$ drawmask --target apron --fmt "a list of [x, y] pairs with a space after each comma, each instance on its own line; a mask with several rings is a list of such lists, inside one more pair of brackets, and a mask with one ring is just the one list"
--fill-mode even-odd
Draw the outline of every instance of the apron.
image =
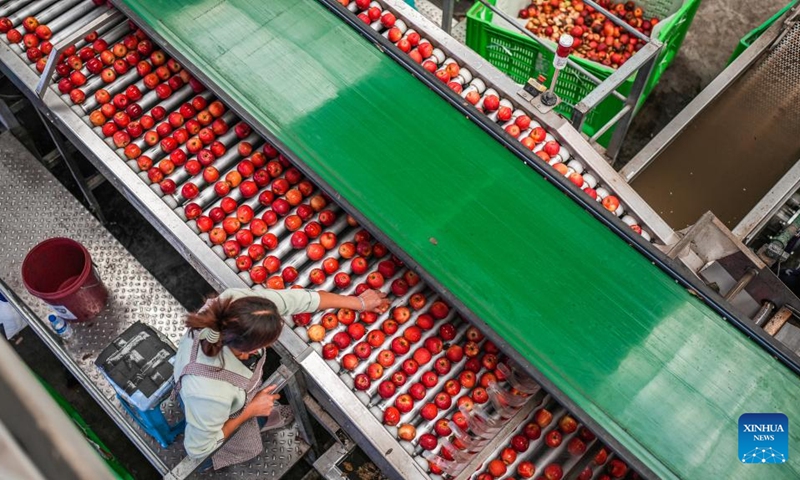
[[[248, 378], [233, 372], [208, 365], [202, 364], [196, 362], [199, 345], [199, 334], [196, 333], [193, 343], [189, 362], [182, 371], [175, 386], [174, 393], [179, 394], [181, 386], [181, 380], [184, 375], [194, 375], [224, 381], [246, 392], [246, 399], [242, 409], [232, 414], [230, 418], [238, 417], [256, 394], [261, 381], [266, 355], [262, 355], [255, 368], [252, 377]], [[212, 455], [212, 462], [215, 470], [250, 460], [260, 454], [264, 450], [257, 418], [255, 417], [243, 423], [240, 427], [224, 445]]]

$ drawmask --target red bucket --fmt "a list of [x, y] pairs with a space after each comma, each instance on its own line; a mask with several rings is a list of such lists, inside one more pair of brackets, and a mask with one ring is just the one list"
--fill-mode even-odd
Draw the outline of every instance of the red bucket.
[[90, 255], [86, 248], [76, 241], [66, 238], [53, 238], [41, 242], [28, 253], [22, 264], [22, 278], [25, 286], [31, 294], [49, 304], [64, 320], [86, 321], [97, 315], [104, 307], [107, 301], [108, 293], [93, 266]]

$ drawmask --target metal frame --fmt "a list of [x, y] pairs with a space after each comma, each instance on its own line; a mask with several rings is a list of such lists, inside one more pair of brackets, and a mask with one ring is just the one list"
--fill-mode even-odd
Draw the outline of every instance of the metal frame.
[[443, 31], [449, 35], [451, 33], [452, 21], [455, 0], [442, 0], [442, 12], [441, 27]]
[[[546, 178], [682, 285], [693, 290], [710, 307], [783, 362], [796, 373], [800, 373], [800, 367], [773, 345], [765, 341], [727, 305], [721, 297], [699, 281], [692, 273], [669, 259], [594, 201], [584, 195], [565, 179], [532, 158], [532, 153], [517, 142], [510, 141], [498, 125], [490, 123], [475, 110], [464, 105], [461, 98], [440, 82], [432, 81], [417, 64], [392, 47], [385, 38], [366, 26], [336, 0], [318, 0], [340, 18], [382, 49], [388, 55], [409, 70], [428, 86], [437, 92]], [[317, 353], [311, 351], [303, 358], [295, 357], [308, 374], [310, 391], [384, 472], [395, 478], [429, 478], [418, 464], [405, 452], [377, 419], [366, 411], [364, 407], [344, 385]], [[306, 175], [328, 193], [336, 194], [321, 178], [237, 102], [206, 75], [194, 67], [188, 59], [143, 21], [120, 0], [112, 0], [113, 4], [122, 11], [197, 78], [216, 93], [232, 110], [281, 151]], [[375, 233], [376, 238], [393, 250], [408, 265], [415, 270], [471, 323], [481, 328], [500, 349], [514, 357], [514, 351], [504, 339], [473, 313], [434, 278], [422, 269], [388, 237], [375, 228], [372, 222], [358, 212], [344, 199], [337, 196], [339, 203], [363, 225]], [[563, 405], [623, 457], [635, 470], [648, 477], [657, 477], [654, 472], [595, 420], [565, 395], [533, 365], [526, 361], [520, 361], [521, 366]], [[409, 7], [395, 2], [392, 6], [397, 12]], [[474, 64], [488, 69], [486, 62], [479, 58]], [[578, 132], [569, 126], [573, 139], [580, 139]], [[628, 434], [618, 430], [617, 435], [623, 438]], [[580, 143], [591, 150], [590, 145], [581, 139]], [[563, 127], [564, 120], [556, 117]], [[292, 332], [297, 341], [302, 341]], [[629, 437], [632, 444], [637, 443]], [[450, 37], [451, 44], [456, 42]]]
[[[600, 181], [610, 187], [625, 205], [630, 213], [636, 216], [657, 241], [667, 245], [676, 242], [679, 238], [672, 228], [666, 223], [586, 140], [583, 135], [561, 116], [552, 111], [544, 113], [529, 106], [521, 95], [520, 86], [476, 53], [446, 34], [432, 22], [401, 0], [383, 0], [385, 7], [399, 18], [403, 18], [409, 27], [431, 39], [448, 56], [478, 71], [487, 86], [493, 88], [504, 97], [518, 100], [520, 108], [541, 124], [575, 155], [589, 170], [595, 173]], [[461, 108], [479, 124], [487, 124], [486, 119], [463, 106], [463, 100], [448, 89], [441, 86], [441, 82], [432, 82], [431, 87], [443, 93], [457, 108]], [[532, 155], [524, 159], [531, 165], [543, 165], [542, 160]], [[396, 49], [386, 41], [385, 49], [388, 53]], [[422, 71], [411, 70], [421, 79], [426, 78]], [[612, 92], [624, 99], [617, 91]], [[568, 62], [575, 62], [568, 58]], [[575, 64], [578, 69], [583, 68]]]
[[[55, 125], [86, 154], [91, 161], [208, 280], [219, 289], [230, 286], [243, 286], [244, 282], [181, 220], [169, 208], [53, 91], [34, 102]], [[289, 329], [284, 329], [280, 342], [283, 352], [291, 356], [308, 372], [309, 389], [325, 402], [322, 406], [342, 423], [343, 428], [352, 434], [379, 465], [396, 478], [427, 478], [426, 474], [379, 422], [341, 381], [318, 354]], [[685, 285], [694, 286], [683, 271], [667, 260], [610, 214], [599, 209], [595, 202], [585, 198], [563, 179], [544, 169], [542, 165], [533, 163], [534, 168], [554, 183], [616, 233]], [[654, 474], [593, 419], [564, 395], [532, 365], [526, 362], [524, 366], [547, 390], [556, 395], [565, 407], [573, 411], [591, 429], [597, 431], [612, 448], [621, 452], [636, 470], [650, 477]], [[19, 74], [16, 82], [24, 92], [36, 81], [36, 74], [5, 46], [0, 48], [0, 68]], [[491, 339], [506, 352], [513, 352], [505, 341], [490, 329], [429, 275], [422, 272], [428, 282], [436, 288], [472, 322], [487, 330]], [[140, 20], [140, 26], [207, 85], [213, 85], [206, 76], [194, 69], [190, 63]], [[216, 87], [216, 93], [247, 121], [253, 124], [268, 140], [275, 141], [275, 137], [258, 124], [222, 90]], [[497, 125], [484, 127], [487, 131], [522, 158], [530, 156], [507, 139]], [[330, 192], [330, 188], [279, 142], [274, 142], [309, 176]], [[705, 288], [697, 287], [702, 297], [718, 311], [728, 313]], [[384, 235], [379, 236], [411, 265], [416, 265]], [[364, 225], [371, 227], [369, 220], [355, 212], [349, 204], [342, 202], [345, 208], [354, 213]], [[342, 7], [332, 2], [325, 4], [334, 11]], [[457, 100], [451, 91], [446, 98], [454, 104]], [[568, 126], [575, 138], [580, 138], [578, 133]], [[580, 140], [581, 145], [591, 149], [585, 141]], [[126, 12], [125, 5], [119, 7]]]
[[733, 230], [733, 234], [745, 244], [750, 243], [761, 231], [773, 217], [800, 188], [800, 158], [798, 161], [773, 187], [740, 222], [736, 226]]
[[91, 210], [101, 223], [105, 224], [106, 220], [101, 208], [92, 190], [86, 179], [81, 172], [77, 163], [68, 150], [68, 148], [59, 132], [53, 128], [49, 121], [44, 118], [41, 113], [37, 111], [42, 122], [51, 139], [55, 145], [57, 150], [67, 166], [72, 176], [84, 197], [89, 204]]
[[[95, 387], [91, 380], [77, 364], [69, 358], [59, 357], [60, 360], [71, 374], [81, 383], [90, 395], [110, 418], [115, 422], [122, 431], [157, 470], [162, 473], [169, 470], [163, 462], [142, 439], [125, 418], [120, 410], [113, 408], [99, 389]], [[57, 352], [63, 349], [51, 331], [21, 299], [0, 280], [0, 292], [9, 302], [26, 320], [29, 326], [52, 352]]]
[[35, 88], [35, 93], [42, 99], [51, 82], [57, 62], [64, 50], [73, 45], [91, 32], [102, 28], [107, 25], [119, 22], [123, 18], [120, 12], [116, 10], [110, 9], [89, 22], [75, 29], [70, 33], [60, 38], [58, 43], [54, 45], [43, 72], [38, 81]]
[[[47, 89], [41, 99], [30, 87], [38, 82], [38, 74], [27, 65], [4, 43], [0, 43], [0, 68], [29, 99], [41, 114], [64, 134], [90, 161], [123, 195], [218, 292], [228, 288], [250, 288], [247, 284], [217, 256], [197, 234], [165, 204], [162, 200], [79, 116], [84, 112], [77, 107], [73, 111], [51, 87]], [[428, 478], [424, 472], [404, 450], [397, 448], [397, 441], [342, 382], [318, 354], [291, 329], [284, 327], [278, 342], [274, 347], [283, 358], [291, 358], [299, 363], [314, 383], [324, 386], [322, 399], [328, 397], [337, 401], [327, 406], [347, 413], [347, 418], [358, 419], [358, 423], [348, 422], [348, 433], [356, 433], [366, 440], [361, 445], [373, 450], [373, 457], [381, 455], [388, 450], [394, 450], [385, 471], [394, 473], [395, 478]], [[148, 459], [161, 473], [169, 470], [158, 457], [148, 455]], [[286, 385], [291, 397], [304, 398], [304, 391], [292, 391], [293, 385]], [[121, 425], [125, 422], [117, 413], [106, 410], [115, 422]], [[75, 365], [66, 365], [77, 378], [82, 375]], [[42, 325], [36, 333], [43, 337], [50, 334]], [[304, 412], [294, 412], [298, 420], [308, 419]], [[184, 58], [174, 55], [183, 65], [190, 65]], [[164, 43], [158, 36], [149, 32], [154, 40]], [[54, 339], [50, 348], [60, 348]], [[90, 391], [96, 401], [100, 393]], [[233, 106], [224, 94], [219, 97]], [[312, 427], [308, 426], [304, 430], [309, 433]]]
[[[612, 14], [592, 0], [584, 0], [584, 3], [603, 14], [611, 21], [647, 44], [637, 52], [606, 79], [601, 81], [568, 57], [567, 64], [598, 86], [573, 107], [571, 123], [576, 130], [580, 131], [587, 115], [611, 94], [624, 102], [623, 109], [603, 126], [588, 140], [594, 144], [602, 135], [616, 124], [617, 125], [605, 154], [614, 161], [619, 153], [640, 99], [663, 45], [659, 40], [646, 36]], [[502, 11], [487, 0], [478, 0], [494, 14], [498, 15], [522, 33], [532, 39], [551, 52], [555, 52], [555, 47], [517, 23], [514, 18]], [[625, 96], [616, 90], [634, 73], [636, 76], [630, 92]]]
[[[0, 342], [0, 403], [2, 414], [0, 425], [0, 451], [5, 451], [5, 461], [14, 460], [18, 468], [4, 471], [8, 474], [28, 472], [29, 476], [23, 474], [23, 478], [98, 479], [109, 479], [114, 478], [108, 468], [91, 448], [72, 423], [3, 338]], [[0, 289], [18, 310], [29, 325], [38, 321], [29, 310], [20, 310], [18, 300], [5, 294], [11, 290], [0, 279]]]
[[[704, 89], [664, 128], [627, 164], [620, 170], [620, 174], [628, 183], [633, 180], [666, 149], [681, 132], [685, 130], [693, 119], [721, 95], [722, 95], [733, 82], [746, 72], [778, 38], [783, 26], [783, 22], [776, 22], [766, 31], [748, 48]], [[791, 10], [787, 15], [793, 15]]]

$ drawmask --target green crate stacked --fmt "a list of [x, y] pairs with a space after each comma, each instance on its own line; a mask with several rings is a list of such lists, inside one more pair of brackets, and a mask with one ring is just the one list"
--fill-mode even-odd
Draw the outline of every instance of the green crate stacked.
[[[553, 69], [552, 64], [553, 54], [538, 43], [510, 25], [502, 26], [494, 23], [494, 13], [477, 1], [467, 13], [467, 45], [519, 83], [524, 83], [531, 77], [535, 78], [541, 75], [552, 79]], [[652, 0], [637, 2], [643, 8], [646, 17], [655, 17], [661, 20], [652, 33], [664, 45], [637, 107], [641, 106], [664, 72], [674, 59], [699, 6], [701, 0], [687, 0], [682, 3], [668, 0]], [[556, 111], [570, 119], [573, 106], [595, 88], [595, 84], [573, 68], [567, 67], [560, 74], [556, 91], [563, 101]], [[587, 116], [582, 129], [590, 137], [622, 109], [623, 102], [610, 96]], [[598, 63], [572, 55], [572, 60], [601, 80], [608, 78], [614, 70]], [[508, 0], [501, 3], [500, 8], [516, 19], [518, 10], [530, 3], [523, 0]], [[630, 90], [635, 78], [631, 77], [617, 90], [625, 96]], [[601, 145], [607, 146], [614, 128], [612, 128], [598, 140]], [[490, 3], [496, 4], [497, 0], [489, 0]]]
[[733, 62], [736, 58], [750, 46], [770, 27], [790, 9], [799, 3], [800, 0], [793, 0], [786, 6], [771, 17], [761, 25], [748, 33], [741, 39], [728, 62], [729, 63]]

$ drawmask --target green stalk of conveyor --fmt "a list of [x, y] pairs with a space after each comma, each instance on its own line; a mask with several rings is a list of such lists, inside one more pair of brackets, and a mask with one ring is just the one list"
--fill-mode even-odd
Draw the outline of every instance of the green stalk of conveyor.
[[[791, 453], [787, 464], [776, 466], [741, 465], [737, 458], [737, 418], [744, 412], [785, 412], [792, 422], [800, 417], [800, 384], [798, 378], [522, 162], [320, 4], [310, 0], [120, 0], [122, 4], [161, 35], [279, 139], [312, 170], [462, 302], [661, 478], [721, 479], [800, 478], [800, 453]], [[790, 429], [790, 445], [800, 444], [797, 426]]]

